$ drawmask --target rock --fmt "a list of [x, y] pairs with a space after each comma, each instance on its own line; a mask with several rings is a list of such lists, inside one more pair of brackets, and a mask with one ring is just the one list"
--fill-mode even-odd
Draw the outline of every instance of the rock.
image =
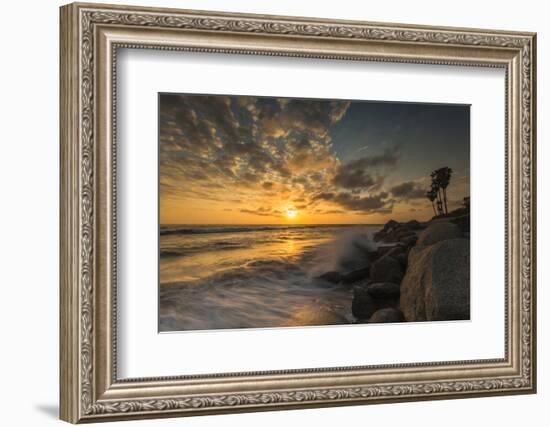
[[382, 257], [376, 261], [371, 265], [370, 272], [370, 277], [373, 282], [387, 282], [400, 283], [403, 276], [403, 270], [400, 264], [396, 259], [391, 256], [386, 256]]
[[382, 245], [378, 246], [377, 251], [377, 259], [380, 258], [388, 253], [395, 248], [396, 248], [396, 245], [394, 244], [385, 244], [387, 245]]
[[381, 282], [376, 283], [371, 283], [366, 287], [369, 294], [375, 299], [398, 299], [400, 295], [400, 286], [397, 284], [389, 282]]
[[398, 222], [394, 220], [390, 220], [383, 226], [382, 230], [381, 230], [376, 233], [375, 233], [373, 237], [374, 241], [392, 241], [391, 239], [391, 235], [394, 231], [394, 230], [400, 226]]
[[374, 241], [383, 241], [387, 243], [404, 241], [406, 239], [411, 238], [416, 236], [416, 231], [425, 227], [416, 220], [412, 220], [406, 223], [401, 224], [391, 219], [381, 230], [374, 234]]
[[470, 230], [470, 215], [464, 215], [466, 216], [461, 216], [453, 219], [450, 221], [454, 224], [458, 226], [463, 233], [468, 232], [469, 234]]
[[449, 213], [449, 216], [459, 217], [462, 216], [469, 215], [470, 209], [468, 205], [468, 207], [464, 207], [464, 206], [454, 210]]
[[333, 266], [334, 270], [343, 273], [341, 274], [348, 273], [355, 270], [361, 270], [370, 266], [370, 261], [369, 257], [370, 251], [369, 247], [366, 247], [367, 244], [372, 245], [372, 242], [368, 241], [363, 245], [357, 242], [352, 242], [353, 249], [344, 251], [339, 254], [337, 264]]
[[353, 290], [352, 309], [352, 313], [356, 318], [361, 319], [369, 319], [376, 310], [375, 302], [369, 293], [365, 286], [355, 286]]
[[376, 242], [385, 240], [387, 236], [387, 233], [382, 230], [381, 230], [373, 234], [373, 240]]
[[361, 280], [367, 279], [369, 276], [370, 270], [370, 266], [365, 267], [361, 268], [342, 274], [341, 279], [343, 283], [348, 284], [360, 281]]
[[341, 275], [339, 272], [335, 271], [330, 271], [324, 273], [319, 276], [317, 276], [317, 280], [318, 279], [332, 283], [336, 284], [341, 282]]
[[369, 262], [370, 263], [371, 263], [380, 257], [379, 253], [378, 252], [378, 248], [377, 250], [368, 252], [367, 254], [367, 258]]
[[388, 323], [403, 322], [405, 319], [403, 313], [399, 309], [391, 308], [384, 308], [377, 311], [373, 314], [369, 320], [369, 323]]
[[407, 254], [403, 253], [400, 254], [395, 257], [395, 258], [400, 264], [405, 272], [407, 265]]
[[416, 243], [417, 246], [423, 246], [432, 245], [438, 242], [445, 240], [458, 238], [462, 236], [460, 228], [456, 225], [452, 223], [448, 222], [437, 222], [430, 225], [424, 230], [421, 232]]
[[400, 254], [404, 253], [405, 251], [404, 247], [401, 245], [394, 245], [390, 250], [386, 252], [385, 256], [390, 256], [395, 258]]
[[417, 246], [412, 248], [409, 254], [407, 271], [401, 283], [401, 293], [399, 305], [407, 321], [460, 320], [466, 320], [470, 318], [470, 243], [467, 239], [459, 238], [444, 240], [427, 247]]
[[416, 236], [416, 233], [406, 228], [404, 228], [397, 230], [394, 234], [395, 240], [400, 241], [404, 239], [412, 236]]
[[393, 220], [389, 220], [384, 226], [383, 231], [387, 231], [395, 228], [400, 225], [397, 221]]
[[418, 230], [422, 228], [422, 225], [416, 220], [410, 220], [404, 225], [410, 230]]
[[398, 307], [399, 305], [400, 288], [398, 284], [387, 282], [381, 283], [372, 283], [367, 286], [367, 290], [373, 299], [377, 310], [384, 308], [391, 307]]
[[415, 234], [413, 235], [411, 235], [403, 237], [400, 241], [406, 248], [413, 246], [417, 241], [418, 240], [418, 236]]

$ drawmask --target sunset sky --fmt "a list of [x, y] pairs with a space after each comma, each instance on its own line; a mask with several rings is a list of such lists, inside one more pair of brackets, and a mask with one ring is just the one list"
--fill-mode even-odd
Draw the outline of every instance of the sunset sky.
[[452, 167], [453, 175], [448, 189], [449, 211], [461, 205], [463, 197], [469, 196], [469, 150], [470, 133], [469, 106], [358, 101], [167, 94], [159, 94], [160, 175], [160, 224], [276, 224], [383, 223], [391, 219], [402, 221], [411, 219], [426, 220], [433, 216], [432, 206], [424, 194], [429, 188], [431, 171], [444, 166]]

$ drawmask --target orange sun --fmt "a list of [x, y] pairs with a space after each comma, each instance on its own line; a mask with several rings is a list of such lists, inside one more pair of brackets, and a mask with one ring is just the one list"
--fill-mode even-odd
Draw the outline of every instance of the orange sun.
[[286, 215], [288, 219], [294, 219], [297, 215], [297, 211], [295, 209], [289, 208], [288, 208], [286, 212]]

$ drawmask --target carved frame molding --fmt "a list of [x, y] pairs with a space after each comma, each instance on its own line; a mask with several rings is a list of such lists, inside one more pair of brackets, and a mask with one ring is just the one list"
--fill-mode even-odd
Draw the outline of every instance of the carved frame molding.
[[[72, 4], [61, 8], [61, 390], [61, 418], [74, 422], [257, 410], [477, 396], [504, 393], [533, 393], [536, 384], [535, 296], [535, 34], [326, 20], [83, 4]], [[116, 380], [116, 286], [104, 288], [103, 276], [112, 275], [116, 281], [116, 234], [107, 236], [116, 224], [116, 186], [112, 185], [117, 156], [111, 151], [116, 127], [116, 50], [122, 47], [291, 56], [459, 65], [505, 67], [507, 74], [507, 213], [507, 258], [511, 270], [507, 274], [506, 357], [501, 360], [435, 363], [411, 365], [323, 369], [155, 379]], [[210, 391], [198, 393], [185, 387], [199, 383], [211, 387]], [[259, 386], [265, 376], [274, 378], [273, 387]], [[334, 379], [349, 374], [349, 385]], [[217, 34], [224, 36], [219, 45], [211, 45]], [[291, 379], [301, 385], [284, 387], [285, 381]], [[177, 37], [192, 36], [193, 40], [180, 43]], [[251, 385], [256, 380], [258, 387], [240, 387], [240, 383]], [[111, 145], [102, 142], [110, 138]]]

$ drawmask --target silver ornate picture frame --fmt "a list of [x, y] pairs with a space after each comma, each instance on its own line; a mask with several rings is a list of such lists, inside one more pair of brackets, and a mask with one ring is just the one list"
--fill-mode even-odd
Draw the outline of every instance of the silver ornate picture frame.
[[[532, 33], [328, 20], [75, 3], [61, 7], [60, 134], [61, 138], [60, 303], [60, 418], [71, 423], [299, 408], [530, 393], [536, 392], [536, 188], [535, 151], [536, 36]], [[116, 61], [119, 48], [165, 50], [349, 60], [490, 67], [502, 68], [506, 74], [505, 101], [506, 200], [505, 225], [505, 357], [500, 359], [371, 366], [358, 366], [149, 378], [119, 379], [117, 375], [116, 212]]]

